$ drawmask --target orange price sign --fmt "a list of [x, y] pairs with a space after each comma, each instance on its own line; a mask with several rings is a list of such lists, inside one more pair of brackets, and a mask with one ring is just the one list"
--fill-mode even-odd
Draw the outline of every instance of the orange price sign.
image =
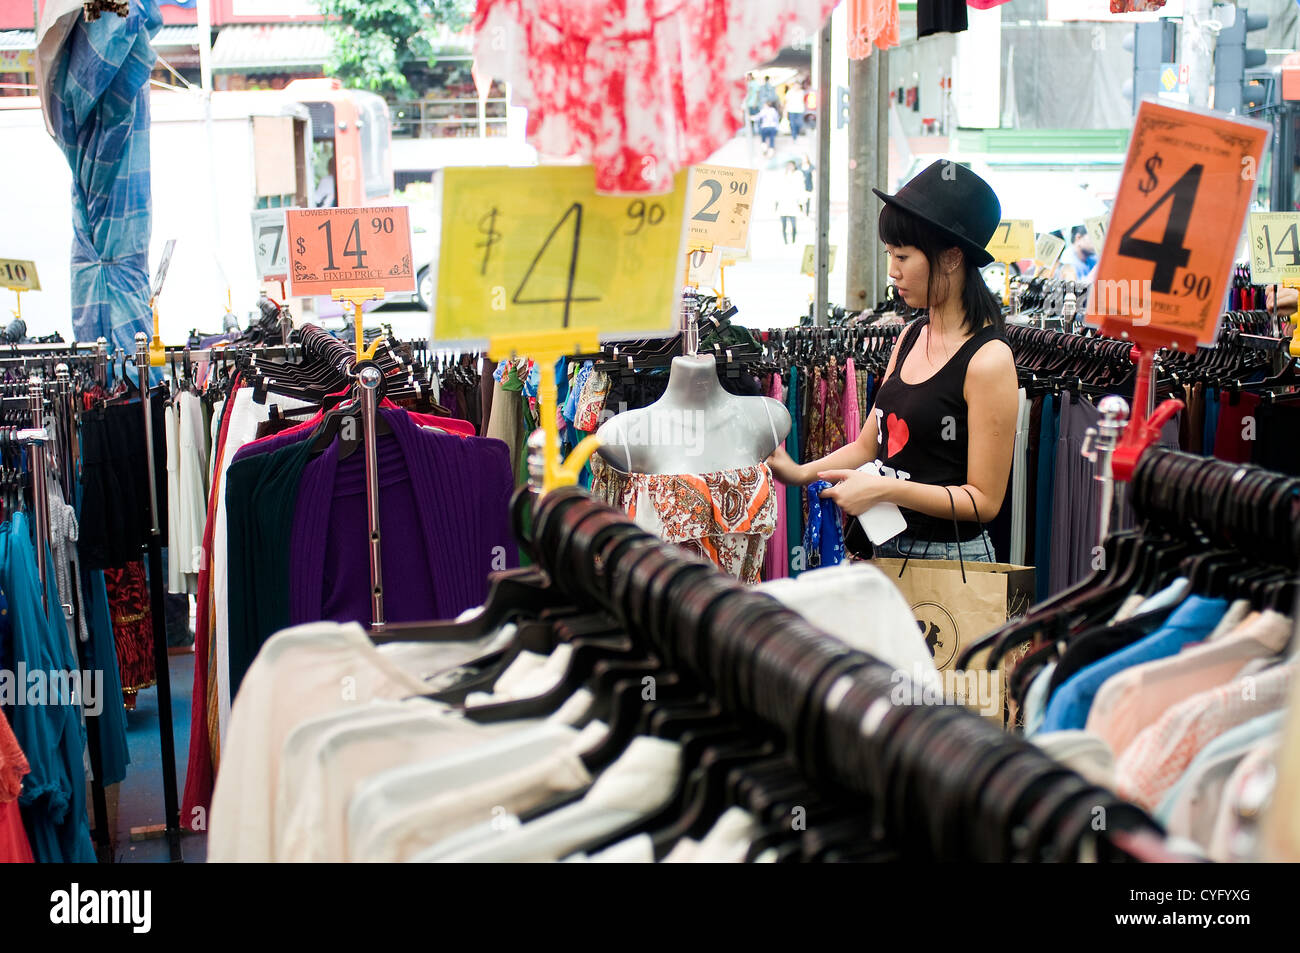
[[1088, 306], [1089, 322], [1116, 336], [1124, 332], [1153, 344], [1177, 343], [1181, 347], [1215, 343], [1237, 243], [1254, 187], [1269, 127], [1263, 123], [1147, 101], [1140, 105]]
[[295, 296], [328, 295], [335, 290], [353, 287], [379, 288], [392, 292], [413, 291], [416, 286], [412, 261], [409, 210], [404, 206], [389, 207], [290, 209], [285, 212], [288, 241], [289, 269], [292, 291]]

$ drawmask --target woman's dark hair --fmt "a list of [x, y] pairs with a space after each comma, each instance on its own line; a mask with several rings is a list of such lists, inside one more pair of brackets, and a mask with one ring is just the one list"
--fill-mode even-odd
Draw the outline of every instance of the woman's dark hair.
[[927, 304], [946, 297], [946, 280], [940, 273], [938, 263], [943, 252], [956, 246], [961, 254], [965, 279], [961, 302], [965, 313], [965, 327], [972, 333], [992, 324], [1000, 335], [1005, 327], [1000, 303], [987, 286], [980, 271], [963, 250], [941, 231], [918, 217], [891, 204], [885, 203], [878, 220], [878, 234], [881, 242], [897, 247], [910, 246], [917, 248], [925, 257], [930, 266], [928, 279]]

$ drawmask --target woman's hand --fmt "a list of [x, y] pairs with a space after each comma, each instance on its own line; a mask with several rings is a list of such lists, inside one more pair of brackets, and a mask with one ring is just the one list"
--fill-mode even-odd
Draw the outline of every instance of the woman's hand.
[[1270, 284], [1266, 289], [1266, 308], [1281, 316], [1289, 316], [1295, 314], [1300, 300], [1300, 292], [1293, 288], [1278, 288]]
[[782, 445], [778, 445], [776, 449], [766, 461], [776, 479], [787, 486], [798, 486], [807, 484], [812, 481], [807, 477], [803, 466], [794, 462]]
[[818, 473], [819, 478], [836, 484], [820, 492], [821, 497], [836, 503], [849, 516], [858, 516], [879, 503], [889, 501], [890, 491], [899, 483], [894, 479], [856, 470], [834, 469]]

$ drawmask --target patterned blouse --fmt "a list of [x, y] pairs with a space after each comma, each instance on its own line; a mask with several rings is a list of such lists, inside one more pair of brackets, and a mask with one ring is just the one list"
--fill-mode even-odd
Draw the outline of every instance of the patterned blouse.
[[765, 463], [706, 474], [624, 474], [594, 456], [592, 494], [629, 514], [642, 528], [714, 563], [725, 572], [747, 584], [758, 584], [767, 541], [776, 528], [777, 508], [771, 471]]

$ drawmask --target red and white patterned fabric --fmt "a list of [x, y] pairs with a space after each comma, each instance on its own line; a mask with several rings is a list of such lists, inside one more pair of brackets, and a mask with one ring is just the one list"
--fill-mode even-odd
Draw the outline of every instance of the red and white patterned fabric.
[[848, 8], [848, 52], [851, 59], [866, 59], [871, 53], [873, 48], [888, 49], [899, 45], [900, 39], [898, 0], [850, 0]]
[[545, 156], [580, 156], [595, 166], [596, 190], [606, 193], [669, 192], [676, 171], [704, 161], [739, 129], [747, 72], [772, 58], [784, 46], [810, 44], [838, 0], [478, 0], [473, 26], [476, 70], [512, 84], [515, 102], [528, 108], [527, 140]]
[[1110, 12], [1115, 13], [1148, 12], [1158, 10], [1165, 6], [1166, 0], [1110, 0]]

